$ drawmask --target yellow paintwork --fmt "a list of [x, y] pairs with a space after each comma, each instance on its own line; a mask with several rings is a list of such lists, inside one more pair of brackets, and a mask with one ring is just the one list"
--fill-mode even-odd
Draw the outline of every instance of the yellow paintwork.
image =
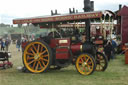
[[[47, 48], [43, 43], [39, 42], [31, 42], [31, 43], [27, 45], [24, 51], [23, 57], [24, 63], [26, 67], [30, 72], [37, 73], [43, 72], [47, 67], [49, 64], [49, 53]], [[42, 55], [45, 53], [47, 53], [47, 55]], [[30, 60], [31, 58], [31, 61], [28, 61], [28, 58]], [[35, 44], [38, 45], [36, 48]], [[29, 51], [33, 52], [31, 53], [27, 51]], [[31, 56], [29, 55], [33, 56], [34, 57], [29, 57]], [[39, 52], [40, 47], [41, 49]], [[45, 49], [44, 51], [42, 50]], [[28, 54], [29, 56], [27, 56]], [[44, 58], [45, 57], [47, 58]]]
[[[76, 67], [79, 73], [83, 75], [87, 75], [91, 74], [94, 69], [93, 70], [94, 67], [94, 63], [91, 57], [87, 54], [82, 54], [79, 56], [78, 57], [76, 61]], [[91, 65], [90, 66], [90, 64], [91, 64]]]

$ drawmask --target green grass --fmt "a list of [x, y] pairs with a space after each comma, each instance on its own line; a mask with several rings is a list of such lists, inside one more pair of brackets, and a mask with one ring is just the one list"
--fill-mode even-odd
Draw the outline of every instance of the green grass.
[[13, 68], [8, 69], [4, 70], [0, 70], [0, 85], [128, 85], [128, 65], [124, 64], [125, 63], [124, 59], [124, 55], [118, 55], [116, 58], [116, 59], [110, 61], [107, 70], [104, 72], [97, 72], [95, 71], [92, 75], [86, 76], [81, 75], [76, 71], [75, 66], [71, 65], [68, 67], [64, 68], [60, 70], [50, 70], [47, 72], [39, 74], [27, 73], [23, 73], [17, 70], [16, 68], [19, 66], [23, 66], [22, 62], [21, 53], [22, 52], [18, 52], [16, 48], [15, 50], [15, 45], [11, 45], [10, 50], [12, 53], [12, 58], [9, 60], [13, 62], [14, 66]]

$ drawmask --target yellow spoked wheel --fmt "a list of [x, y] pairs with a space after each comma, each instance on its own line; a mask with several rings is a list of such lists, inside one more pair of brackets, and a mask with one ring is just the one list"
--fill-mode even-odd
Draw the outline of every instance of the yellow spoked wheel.
[[93, 73], [95, 69], [96, 65], [94, 59], [91, 55], [87, 54], [82, 54], [80, 55], [79, 55], [76, 61], [76, 68], [79, 73], [83, 75], [89, 75]]
[[106, 57], [103, 53], [97, 52], [96, 55], [96, 71], [105, 71], [108, 65], [108, 61]]
[[25, 66], [30, 72], [37, 73], [43, 72], [47, 70], [51, 64], [52, 62], [52, 52], [50, 48], [45, 42], [41, 41], [34, 41], [29, 43], [27, 44], [29, 45], [26, 45], [23, 56], [23, 61]]

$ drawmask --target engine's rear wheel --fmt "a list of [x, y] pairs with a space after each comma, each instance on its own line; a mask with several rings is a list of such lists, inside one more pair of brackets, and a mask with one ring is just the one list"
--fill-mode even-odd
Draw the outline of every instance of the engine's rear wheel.
[[96, 55], [96, 71], [105, 71], [108, 65], [108, 61], [106, 57], [103, 53], [97, 52]]
[[89, 54], [84, 53], [84, 54], [79, 55], [76, 61], [76, 68], [79, 73], [83, 75], [89, 75], [93, 73], [95, 69], [96, 66], [94, 58]]
[[47, 70], [50, 66], [52, 62], [52, 52], [50, 48], [44, 41], [36, 40], [34, 41], [33, 41], [27, 44], [24, 51], [23, 58], [23, 62], [25, 66], [30, 72], [37, 73], [43, 72], [47, 71]]

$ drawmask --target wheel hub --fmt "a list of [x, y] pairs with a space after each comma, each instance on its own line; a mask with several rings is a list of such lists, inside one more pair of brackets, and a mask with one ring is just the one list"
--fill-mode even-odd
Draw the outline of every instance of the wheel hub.
[[88, 63], [84, 62], [82, 63], [82, 67], [84, 67], [88, 65], [86, 64]]
[[34, 59], [38, 59], [39, 57], [39, 53], [37, 53], [34, 57]]

